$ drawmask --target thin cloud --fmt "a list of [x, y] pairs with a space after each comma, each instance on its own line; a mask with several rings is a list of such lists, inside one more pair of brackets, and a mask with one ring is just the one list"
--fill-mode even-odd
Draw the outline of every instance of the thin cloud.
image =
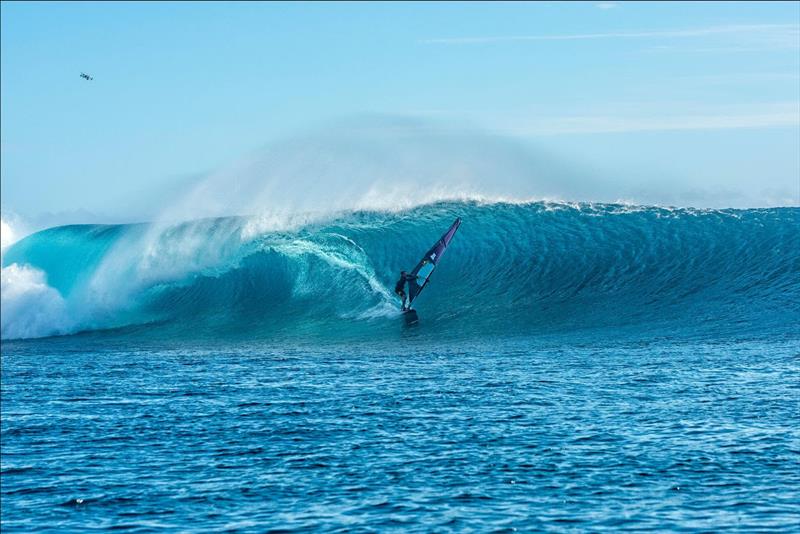
[[511, 42], [542, 41], [564, 41], [610, 39], [672, 38], [683, 38], [702, 37], [722, 35], [766, 35], [797, 43], [800, 36], [800, 25], [794, 24], [755, 24], [751, 25], [738, 25], [716, 26], [702, 28], [671, 30], [653, 30], [629, 32], [617, 32], [541, 35], [488, 36], [455, 37], [426, 39], [419, 42], [426, 44], [460, 45]]
[[680, 82], [692, 82], [706, 84], [756, 83], [792, 81], [800, 81], [800, 72], [784, 71], [786, 72], [742, 72], [722, 74], [711, 74], [693, 75], [671, 76], [670, 80]]
[[800, 41], [798, 42], [784, 42], [786, 43], [771, 42], [746, 46], [728, 46], [706, 47], [653, 47], [640, 50], [644, 53], [659, 53], [668, 52], [688, 54], [697, 53], [707, 53], [711, 54], [720, 53], [738, 53], [761, 52], [788, 49], [793, 49], [800, 48]]
[[605, 115], [538, 118], [529, 120], [526, 124], [518, 124], [506, 129], [507, 132], [519, 135], [551, 135], [574, 134], [611, 133], [646, 131], [702, 130], [790, 127], [800, 126], [800, 104], [794, 103], [761, 112], [736, 114], [659, 116], [644, 117], [640, 116], [603, 116]]
[[601, 2], [596, 4], [595, 3], [595, 7], [605, 10], [613, 9], [619, 6], [618, 5], [617, 3], [609, 2]]

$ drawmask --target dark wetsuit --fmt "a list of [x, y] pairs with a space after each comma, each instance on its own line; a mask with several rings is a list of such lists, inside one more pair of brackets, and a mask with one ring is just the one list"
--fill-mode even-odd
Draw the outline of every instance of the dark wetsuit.
[[400, 278], [397, 282], [395, 288], [395, 293], [402, 298], [402, 309], [405, 310], [406, 308], [406, 301], [405, 284], [410, 281], [415, 280], [417, 277], [414, 275], [406, 273], [407, 274], [401, 274]]

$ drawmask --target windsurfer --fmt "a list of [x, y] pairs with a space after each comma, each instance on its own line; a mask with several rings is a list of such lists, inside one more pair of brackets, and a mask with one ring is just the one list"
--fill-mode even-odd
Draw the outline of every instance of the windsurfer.
[[395, 289], [396, 294], [401, 297], [402, 301], [401, 310], [406, 311], [407, 310], [406, 303], [407, 296], [405, 291], [405, 287], [406, 283], [416, 279], [416, 275], [406, 273], [406, 271], [401, 271], [400, 276], [396, 284]]

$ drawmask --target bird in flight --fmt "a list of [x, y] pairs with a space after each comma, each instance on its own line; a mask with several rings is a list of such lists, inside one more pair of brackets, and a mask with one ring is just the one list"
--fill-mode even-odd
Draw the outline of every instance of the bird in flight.
[[81, 72], [80, 75], [80, 77], [88, 81], [94, 80], [93, 79], [93, 77], [85, 73]]

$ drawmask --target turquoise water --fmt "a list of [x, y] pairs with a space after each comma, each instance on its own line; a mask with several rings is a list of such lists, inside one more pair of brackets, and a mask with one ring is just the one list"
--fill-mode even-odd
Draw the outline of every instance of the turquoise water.
[[[4, 252], [4, 266], [25, 264], [46, 276], [47, 286], [4, 301], [2, 356], [2, 526], [4, 531], [115, 529], [343, 531], [682, 530], [797, 531], [800, 506], [800, 209], [674, 210], [613, 205], [491, 204], [452, 202], [396, 213], [363, 212], [301, 221], [277, 230], [244, 218], [213, 219], [167, 227], [150, 225], [61, 227], [34, 234]], [[390, 290], [399, 269], [411, 267], [457, 215], [465, 221], [417, 305], [421, 324], [405, 328]]]

